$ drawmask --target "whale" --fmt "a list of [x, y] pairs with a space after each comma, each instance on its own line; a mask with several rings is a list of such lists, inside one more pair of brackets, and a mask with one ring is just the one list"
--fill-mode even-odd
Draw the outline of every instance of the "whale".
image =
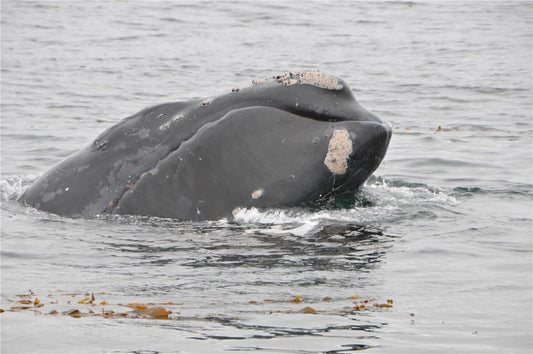
[[337, 76], [317, 71], [304, 71], [284, 74], [253, 82], [248, 87], [235, 87], [223, 94], [193, 100], [165, 103], [150, 107], [121, 120], [103, 132], [89, 145], [60, 162], [35, 180], [22, 194], [19, 201], [28, 206], [47, 212], [69, 217], [92, 217], [110, 214], [150, 216], [183, 220], [217, 220], [234, 217], [240, 210], [252, 208], [279, 208], [311, 205], [343, 193], [355, 191], [370, 177], [384, 159], [392, 134], [391, 125], [363, 107], [355, 98], [347, 83]]

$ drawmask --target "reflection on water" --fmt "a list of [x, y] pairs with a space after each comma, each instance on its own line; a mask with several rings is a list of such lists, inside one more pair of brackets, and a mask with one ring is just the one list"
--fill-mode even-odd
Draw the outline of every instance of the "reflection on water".
[[[301, 352], [302, 344], [299, 338], [312, 338], [321, 342], [317, 351], [312, 346], [305, 352], [344, 352], [370, 348], [368, 343], [376, 339], [374, 332], [385, 324], [372, 320], [368, 313], [382, 310], [374, 306], [380, 299], [356, 295], [360, 288], [373, 281], [365, 275], [378, 265], [395, 239], [377, 228], [355, 224], [316, 223], [303, 236], [294, 232], [301, 229], [302, 223], [266, 224], [244, 224], [227, 221], [207, 224], [189, 223], [148, 218], [121, 217], [86, 221], [63, 219], [65, 223], [81, 227], [80, 236], [93, 229], [86, 238], [63, 239], [64, 243], [49, 252], [55, 254], [45, 267], [45, 273], [60, 268], [76, 277], [59, 281], [59, 287], [76, 288], [79, 292], [50, 291], [50, 284], [33, 279], [37, 287], [48, 288], [47, 293], [31, 292], [29, 308], [16, 310], [17, 296], [3, 294], [1, 305], [16, 312], [32, 311], [45, 316], [71, 316], [73, 312], [84, 322], [95, 316], [103, 316], [119, 327], [154, 328], [177, 331], [189, 341], [231, 341], [227, 349], [236, 351], [255, 350], [277, 351], [278, 340], [294, 342], [294, 349], [279, 347], [280, 352]], [[125, 309], [122, 304], [146, 302], [148, 306], [163, 306], [170, 314], [163, 320], [153, 320], [133, 305]], [[96, 301], [89, 303], [86, 291], [98, 292]], [[3, 251], [2, 256], [8, 263], [15, 260], [12, 254]], [[36, 308], [30, 304], [39, 297], [45, 306]], [[27, 267], [31, 268], [39, 262], [26, 259]], [[135, 235], [128, 233], [133, 224], [137, 230]], [[85, 248], [75, 249], [73, 244], [85, 244]], [[114, 234], [109, 240], [109, 228]]]
[[[54, 246], [43, 254], [47, 260], [28, 254], [16, 255], [2, 250], [3, 265], [23, 259], [21, 267], [28, 270], [39, 267], [41, 274], [54, 274], [59, 280], [57, 288], [75, 289], [67, 294], [52, 289], [48, 281], [28, 276], [27, 287], [34, 289], [30, 301], [40, 297], [46, 307], [27, 309], [49, 317], [52, 309], [67, 317], [76, 309], [84, 322], [101, 312], [116, 321], [115, 326], [136, 326], [179, 331], [189, 341], [235, 341], [227, 347], [233, 350], [276, 350], [277, 340], [295, 341], [294, 350], [284, 346], [281, 352], [301, 352], [300, 338], [313, 338], [321, 341], [320, 350], [309, 348], [309, 352], [342, 352], [366, 349], [375, 338], [374, 332], [386, 323], [373, 321], [369, 313], [388, 310], [373, 305], [386, 301], [365, 289], [376, 283], [371, 273], [382, 261], [397, 238], [371, 223], [363, 224], [340, 221], [336, 213], [364, 212], [377, 207], [378, 199], [368, 192], [367, 199], [372, 201], [369, 207], [355, 205], [350, 209], [329, 208], [319, 211], [309, 208], [297, 208], [281, 210], [245, 210], [234, 221], [192, 222], [137, 216], [105, 216], [93, 219], [72, 219], [50, 215], [28, 208], [27, 218], [40, 220], [41, 232], [55, 235], [49, 240]], [[13, 212], [21, 207], [13, 198], [29, 181], [4, 181], [4, 211]], [[161, 306], [170, 312], [164, 323], [148, 318], [141, 310], [122, 307], [129, 303], [145, 303], [148, 307]], [[13, 230], [7, 229], [8, 249], [11, 242], [30, 244], [42, 236], [32, 233], [20, 233], [14, 238]], [[17, 304], [13, 294], [4, 294], [2, 302], [8, 304], [7, 310]], [[83, 300], [97, 292], [97, 301], [89, 304]], [[5, 279], [13, 284], [18, 282], [15, 276], [9, 274]], [[103, 299], [106, 305], [95, 307]], [[143, 323], [132, 322], [142, 319]]]

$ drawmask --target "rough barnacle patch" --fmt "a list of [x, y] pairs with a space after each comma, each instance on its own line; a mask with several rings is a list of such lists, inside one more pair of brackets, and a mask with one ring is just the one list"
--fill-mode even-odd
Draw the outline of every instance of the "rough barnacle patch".
[[183, 117], [184, 119], [184, 115], [185, 114], [181, 113], [177, 115], [172, 118], [172, 121], [176, 122], [182, 119]]
[[202, 101], [202, 105], [205, 106], [209, 105], [213, 100], [213, 98], [207, 98]]
[[340, 90], [343, 86], [339, 83], [339, 79], [335, 76], [320, 72], [316, 71], [307, 71], [303, 72], [299, 72], [294, 74], [291, 73], [288, 79], [286, 81], [287, 86], [295, 83], [302, 84], [307, 84], [331, 90]]
[[298, 83], [298, 80], [290, 77], [286, 79], [281, 80], [283, 81], [280, 81], [284, 84], [290, 86], [288, 85], [293, 85]]
[[334, 131], [328, 145], [328, 151], [325, 158], [324, 163], [332, 173], [339, 175], [346, 173], [348, 166], [348, 160], [353, 151], [352, 144], [352, 140], [350, 139], [350, 135], [348, 131], [344, 129]]
[[254, 199], [258, 199], [262, 197], [264, 193], [264, 189], [260, 188], [261, 189], [258, 189], [252, 192], [251, 197]]
[[253, 80], [251, 84], [253, 86], [262, 84], [268, 81], [270, 81], [276, 78], [277, 77], [273, 77], [271, 78], [259, 80]]
[[170, 122], [167, 122], [163, 123], [163, 124], [159, 126], [159, 130], [165, 130], [169, 128], [170, 126]]
[[185, 114], [181, 113], [173, 117], [168, 121], [164, 123], [159, 126], [159, 130], [164, 130], [168, 129], [173, 122], [177, 122], [183, 118]]
[[269, 79], [261, 80], [252, 82], [252, 85], [257, 85], [267, 81], [276, 81], [284, 85], [288, 86], [296, 84], [307, 84], [326, 89], [333, 90], [339, 90], [343, 88], [342, 84], [340, 83], [338, 78], [332, 75], [324, 73], [317, 71], [304, 71], [302, 72], [289, 73], [283, 75], [275, 76]]

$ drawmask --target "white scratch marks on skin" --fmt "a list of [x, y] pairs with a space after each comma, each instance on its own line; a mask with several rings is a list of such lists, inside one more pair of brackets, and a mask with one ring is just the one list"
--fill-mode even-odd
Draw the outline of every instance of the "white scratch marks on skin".
[[333, 174], [340, 175], [346, 173], [348, 166], [348, 160], [353, 151], [352, 144], [352, 140], [350, 139], [350, 135], [348, 131], [344, 129], [334, 131], [328, 145], [328, 151], [325, 158], [324, 163]]
[[77, 172], [81, 172], [85, 170], [90, 167], [90, 164], [86, 164], [88, 165], [81, 166], [76, 169]]
[[42, 201], [44, 202], [48, 202], [54, 199], [56, 195], [56, 193], [54, 192], [47, 192], [49, 193], [45, 193], [42, 197]]
[[261, 189], [258, 189], [252, 192], [251, 196], [252, 198], [257, 200], [258, 199], [262, 197], [264, 193], [264, 189], [260, 188]]

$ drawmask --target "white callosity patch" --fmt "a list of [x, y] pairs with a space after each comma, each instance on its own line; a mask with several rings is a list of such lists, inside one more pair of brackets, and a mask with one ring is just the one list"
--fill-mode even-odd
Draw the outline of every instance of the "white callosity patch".
[[343, 86], [340, 82], [338, 78], [332, 75], [324, 73], [317, 71], [302, 71], [304, 72], [299, 72], [284, 74], [279, 76], [275, 76], [269, 79], [261, 80], [252, 82], [252, 85], [256, 85], [273, 80], [277, 81], [282, 84], [288, 86], [298, 84], [306, 84], [330, 90], [339, 90], [343, 88]]
[[343, 87], [340, 83], [337, 77], [332, 75], [316, 71], [307, 71], [303, 72], [291, 73], [281, 80], [282, 83], [287, 85], [300, 84], [307, 84], [331, 90], [339, 90]]
[[180, 120], [185, 116], [183, 115], [185, 114], [181, 113], [175, 116], [171, 119], [174, 122], [176, 122]]
[[251, 197], [254, 199], [258, 199], [262, 197], [264, 193], [264, 189], [260, 188], [261, 189], [258, 189], [252, 192]]
[[324, 163], [332, 173], [339, 175], [346, 173], [348, 166], [348, 160], [353, 151], [352, 142], [350, 135], [348, 131], [344, 129], [334, 131], [328, 145], [328, 151], [325, 158]]
[[173, 122], [177, 122], [183, 118], [185, 114], [181, 113], [173, 117], [168, 121], [164, 123], [159, 126], [159, 130], [164, 130], [168, 129]]
[[165, 122], [165, 123], [159, 126], [159, 130], [165, 130], [169, 128], [171, 123], [172, 122]]
[[207, 98], [202, 101], [202, 106], [206, 106], [210, 104], [213, 100], [213, 98]]

